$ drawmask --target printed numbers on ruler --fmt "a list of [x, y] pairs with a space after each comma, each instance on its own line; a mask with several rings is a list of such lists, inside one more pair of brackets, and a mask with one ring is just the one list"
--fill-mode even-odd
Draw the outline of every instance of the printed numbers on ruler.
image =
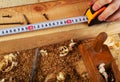
[[72, 24], [82, 23], [83, 22], [87, 22], [88, 21], [86, 16], [79, 16], [81, 17], [76, 17], [63, 19], [59, 20], [49, 21], [36, 24], [33, 24], [22, 26], [11, 28], [0, 29], [0, 36], [2, 36], [7, 35], [20, 33], [25, 32], [37, 30], [48, 28], [56, 27], [60, 26], [64, 26]]

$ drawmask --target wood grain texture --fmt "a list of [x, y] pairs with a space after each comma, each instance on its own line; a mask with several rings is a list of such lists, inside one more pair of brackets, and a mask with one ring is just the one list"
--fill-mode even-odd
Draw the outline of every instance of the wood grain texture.
[[[120, 78], [120, 75], [118, 67], [115, 62], [114, 60], [115, 60], [110, 52], [110, 51], [107, 45], [103, 44], [107, 37], [107, 34], [103, 32], [99, 34], [95, 39], [88, 43], [89, 42], [85, 43], [84, 42], [79, 45], [79, 47], [78, 47], [81, 54], [81, 55], [86, 67], [87, 67], [88, 72], [91, 79], [89, 80], [92, 82], [105, 82], [105, 79], [102, 77], [101, 76], [98, 70], [99, 66], [103, 63], [105, 64], [106, 71], [107, 70], [111, 68], [113, 72], [114, 76], [116, 80], [116, 82], [119, 82], [120, 81], [119, 76]], [[101, 48], [96, 47], [96, 45], [100, 47]]]
[[[26, 24], [25, 20], [23, 16], [24, 13], [30, 21], [31, 23], [35, 23], [47, 21], [43, 15], [44, 14], [46, 14], [50, 20], [61, 19], [71, 17], [77, 16], [84, 15], [85, 12], [88, 7], [88, 5], [86, 5], [88, 1], [88, 0], [83, 1], [79, 0], [73, 0], [75, 1], [69, 0], [65, 0], [67, 1], [60, 0], [62, 1], [50, 2], [46, 3], [42, 3], [30, 5], [23, 6], [10, 8], [2, 9], [0, 9], [0, 23], [9, 22], [15, 22], [16, 20], [16, 22], [20, 21], [25, 23], [23, 24]], [[18, 25], [9, 25], [11, 26], [6, 25], [2, 25], [1, 27], [0, 25], [0, 28], [13, 27]], [[4, 18], [1, 16], [6, 16], [4, 15], [9, 15], [13, 17], [11, 18]]]
[[[105, 31], [103, 32], [107, 32], [109, 35], [112, 34], [119, 33], [120, 31], [120, 27], [119, 29], [120, 24], [119, 20], [118, 22], [108, 23], [101, 24], [92, 26], [93, 27], [88, 27], [87, 23], [72, 25], [61, 27], [54, 28], [31, 32], [18, 34], [8, 36], [0, 37], [0, 54], [7, 53], [11, 52], [16, 51], [33, 48], [51, 44], [58, 43], [62, 41], [68, 40], [72, 38], [75, 39], [84, 39], [94, 37], [99, 33]], [[77, 0], [67, 0], [63, 1], [63, 0], [61, 1], [52, 2], [46, 3], [42, 3], [30, 5], [26, 5], [26, 6], [4, 9], [2, 9], [1, 8], [0, 13], [5, 14], [5, 12], [9, 12], [7, 14], [13, 15], [13, 18], [9, 19], [3, 19], [7, 22], [14, 21], [23, 21], [25, 25], [26, 23], [24, 17], [23, 19], [23, 14], [25, 14], [27, 16], [31, 23], [36, 23], [46, 21], [48, 21], [44, 18], [43, 13], [46, 13], [48, 16], [50, 20], [60, 19], [64, 18], [73, 17], [77, 16], [84, 15], [84, 13], [88, 7], [87, 3], [88, 3], [89, 0], [83, 0], [85, 1]], [[0, 28], [13, 27], [13, 25], [11, 26], [0, 26]], [[2, 17], [0, 22], [4, 22], [2, 20], [3, 18]]]
[[19, 6], [29, 4], [38, 3], [38, 0], [0, 0], [0, 8], [4, 8], [8, 7]]
[[[60, 1], [60, 0], [0, 0], [0, 8], [9, 8], [9, 7], [22, 6], [22, 5], [35, 4], [35, 3], [50, 2], [50, 1]], [[65, 1], [65, 0], [61, 0], [61, 1]], [[81, 1], [84, 1], [84, 0], [81, 0]], [[79, 0], [80, 1], [80, 0]]]
[[38, 3], [45, 2], [54, 1], [58, 1], [56, 0], [0, 0], [0, 8], [6, 8], [10, 7], [19, 6], [25, 5]]

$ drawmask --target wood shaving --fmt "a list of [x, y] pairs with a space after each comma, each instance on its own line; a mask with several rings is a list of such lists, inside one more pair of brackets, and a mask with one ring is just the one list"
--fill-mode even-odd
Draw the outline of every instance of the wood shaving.
[[116, 49], [114, 50], [120, 49], [120, 43], [118, 37], [120, 36], [116, 37], [118, 36], [109, 36], [105, 42], [104, 44], [108, 45], [110, 49]]
[[59, 72], [57, 76], [57, 80], [60, 81], [64, 81], [65, 79], [66, 74], [63, 72]]
[[17, 57], [16, 59], [17, 55], [12, 53], [11, 53], [6, 55], [5, 54], [4, 58], [0, 63], [0, 72], [8, 72], [12, 70], [14, 66], [17, 66], [17, 61], [16, 63]]
[[111, 35], [113, 36], [108, 36], [108, 37], [104, 44], [108, 45], [109, 49], [110, 49], [111, 53], [116, 61], [117, 66], [118, 64], [118, 68], [120, 71], [120, 37], [117, 35]]
[[51, 82], [56, 79], [56, 75], [53, 73], [49, 74], [48, 73], [47, 77], [46, 77], [44, 82], [50, 82], [51, 80]]
[[66, 56], [69, 52], [69, 50], [67, 46], [61, 46], [60, 48], [59, 46], [59, 51], [60, 55], [59, 53], [60, 57]]
[[105, 67], [105, 63], [101, 63], [98, 68], [100, 73], [103, 75], [106, 81], [107, 82], [108, 82], [108, 75], [106, 71], [104, 65]]
[[71, 50], [72, 52], [74, 45], [75, 47], [75, 43], [76, 44], [73, 40], [72, 38], [68, 48], [70, 52]]
[[15, 65], [16, 67], [18, 63], [16, 62], [10, 62], [12, 63], [11, 66], [7, 67], [4, 71], [1, 72], [8, 72], [12, 70]]
[[48, 54], [47, 50], [40, 50], [40, 54], [43, 56], [48, 56]]

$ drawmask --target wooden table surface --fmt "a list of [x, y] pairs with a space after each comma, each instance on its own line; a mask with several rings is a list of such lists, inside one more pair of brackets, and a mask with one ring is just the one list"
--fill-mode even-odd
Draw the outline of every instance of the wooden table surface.
[[[54, 28], [50, 29], [41, 30], [32, 32], [17, 34], [8, 36], [0, 37], [0, 54], [16, 51], [33, 48], [51, 44], [58, 43], [62, 41], [69, 40], [72, 38], [75, 39], [83, 39], [95, 37], [98, 34], [103, 31], [108, 33], [108, 35], [120, 33], [120, 27], [119, 29], [120, 24], [119, 20], [115, 22], [105, 23], [97, 25], [91, 26], [93, 27], [88, 27], [87, 23], [84, 23], [72, 25], [61, 27]], [[86, 10], [89, 6], [88, 7], [88, 2], [91, 0], [57, 0], [57, 1], [41, 3], [32, 4], [21, 6], [6, 8], [4, 8], [0, 9], [0, 23], [11, 22], [21, 22], [25, 23], [22, 25], [26, 25], [26, 22], [23, 16], [24, 13], [32, 24], [34, 23], [43, 22], [51, 20], [67, 18], [70, 17], [83, 16]], [[19, 26], [21, 25], [0, 25], [0, 28], [5, 28]], [[10, 18], [4, 18], [1, 16], [6, 16], [4, 15], [8, 15], [13, 16]], [[43, 14], [46, 14], [49, 18], [49, 20], [46, 20]]]
[[19, 6], [30, 4], [32, 4], [44, 2], [53, 1], [57, 1], [55, 0], [0, 0], [0, 8], [6, 8], [10, 7]]

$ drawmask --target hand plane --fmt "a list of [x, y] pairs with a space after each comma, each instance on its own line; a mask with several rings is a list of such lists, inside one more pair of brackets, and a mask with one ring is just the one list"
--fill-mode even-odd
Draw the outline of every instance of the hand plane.
[[[104, 42], [107, 38], [107, 34], [104, 32], [103, 32], [99, 34], [95, 39], [91, 41], [89, 45], [86, 44], [82, 42], [78, 47], [79, 47], [79, 50], [83, 60], [88, 71], [88, 72], [90, 79], [91, 82], [120, 82], [120, 71], [118, 70], [118, 66], [117, 66], [113, 57], [111, 54], [109, 49], [107, 45], [103, 44]], [[99, 71], [99, 67], [103, 62], [105, 65], [104, 67], [106, 68], [103, 70], [106, 70], [106, 74], [108, 74], [108, 78], [106, 80], [103, 76]]]

